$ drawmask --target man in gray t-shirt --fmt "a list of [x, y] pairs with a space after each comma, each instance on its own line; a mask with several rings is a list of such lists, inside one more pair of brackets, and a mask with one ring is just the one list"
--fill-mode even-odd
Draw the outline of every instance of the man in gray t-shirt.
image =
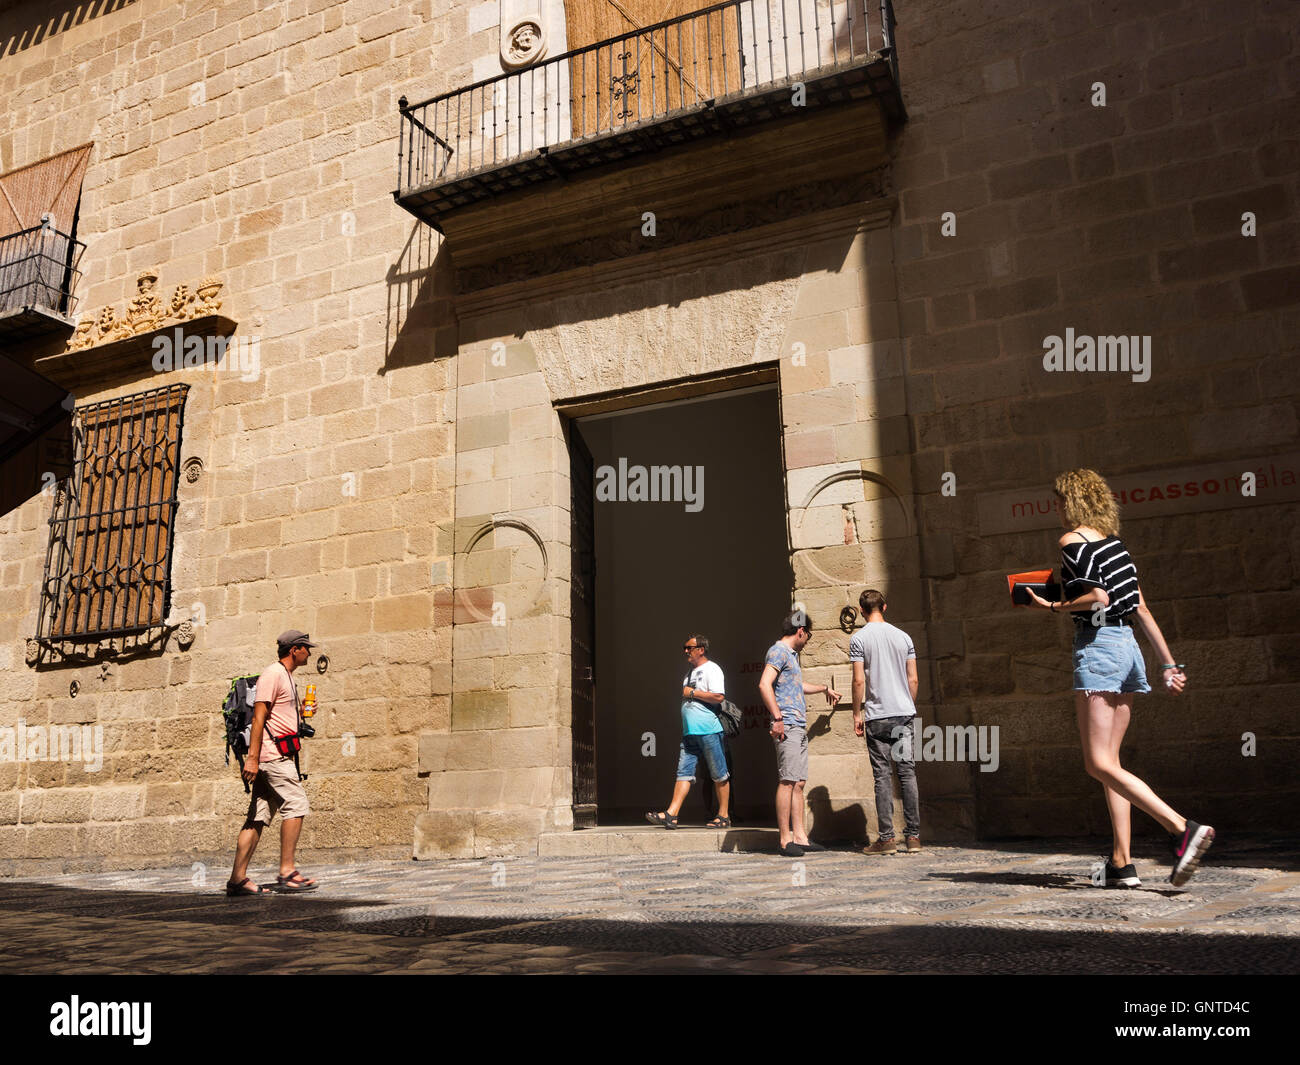
[[853, 671], [852, 689], [854, 729], [857, 735], [865, 735], [873, 772], [879, 838], [863, 852], [872, 856], [897, 853], [893, 824], [893, 781], [891, 763], [897, 770], [904, 808], [906, 853], [919, 853], [919, 803], [913, 755], [913, 721], [919, 684], [914, 643], [906, 633], [885, 621], [886, 599], [880, 591], [868, 588], [858, 599], [866, 624], [851, 638], [849, 656]]

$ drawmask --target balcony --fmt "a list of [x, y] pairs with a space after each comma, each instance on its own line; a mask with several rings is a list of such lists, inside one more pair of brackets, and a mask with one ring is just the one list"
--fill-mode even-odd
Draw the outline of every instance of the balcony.
[[85, 245], [47, 223], [0, 237], [0, 340], [11, 342], [74, 329], [74, 323], [70, 316], [75, 301], [72, 292], [80, 275], [79, 264]]
[[402, 123], [395, 200], [413, 215], [442, 232], [449, 215], [494, 198], [704, 138], [733, 135], [776, 120], [822, 112], [828, 107], [875, 99], [889, 127], [905, 120], [893, 40], [894, 21], [891, 1], [859, 0], [732, 0], [658, 23], [414, 104], [399, 100]]

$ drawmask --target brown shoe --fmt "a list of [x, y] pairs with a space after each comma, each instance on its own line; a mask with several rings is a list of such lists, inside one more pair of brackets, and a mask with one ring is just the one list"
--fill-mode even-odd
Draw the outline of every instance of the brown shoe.
[[906, 845], [906, 853], [910, 854], [919, 853], [923, 850], [918, 836], [908, 836], [905, 841]]
[[897, 853], [897, 846], [894, 838], [884, 839], [879, 838], [873, 843], [861, 851], [865, 855], [893, 855]]

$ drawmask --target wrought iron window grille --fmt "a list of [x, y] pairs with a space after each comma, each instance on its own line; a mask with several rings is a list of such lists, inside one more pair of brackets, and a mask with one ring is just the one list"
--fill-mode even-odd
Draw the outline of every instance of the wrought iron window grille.
[[72, 474], [56, 488], [35, 639], [39, 652], [53, 650], [67, 658], [73, 647], [120, 640], [138, 647], [155, 642], [170, 610], [172, 551], [178, 502], [183, 407], [189, 386], [179, 384], [76, 408], [73, 425], [74, 457]]

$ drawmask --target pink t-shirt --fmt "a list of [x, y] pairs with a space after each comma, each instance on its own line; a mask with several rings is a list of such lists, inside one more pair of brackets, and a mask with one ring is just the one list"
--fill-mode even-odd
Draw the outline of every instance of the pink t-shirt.
[[263, 670], [259, 676], [256, 689], [255, 702], [265, 702], [271, 704], [259, 755], [259, 763], [282, 758], [271, 737], [297, 734], [299, 726], [294, 687], [288, 670], [277, 661]]

